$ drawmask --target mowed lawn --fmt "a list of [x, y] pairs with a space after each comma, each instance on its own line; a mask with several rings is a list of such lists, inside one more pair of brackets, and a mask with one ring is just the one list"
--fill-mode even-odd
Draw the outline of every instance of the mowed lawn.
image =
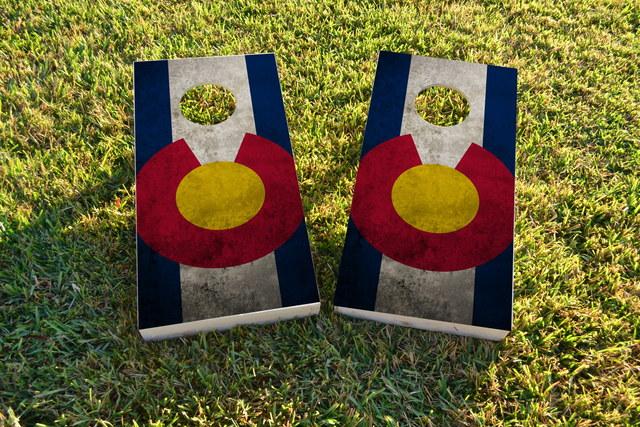
[[[639, 425], [640, 413], [640, 3], [636, 0], [586, 2], [396, 2], [280, 2], [0, 0], [0, 425], [341, 425]], [[142, 343], [136, 328], [132, 64], [134, 60], [254, 53], [276, 52], [323, 306], [318, 317], [149, 344]], [[516, 67], [519, 71], [514, 332], [501, 344], [343, 318], [332, 313], [332, 299], [379, 49]]]

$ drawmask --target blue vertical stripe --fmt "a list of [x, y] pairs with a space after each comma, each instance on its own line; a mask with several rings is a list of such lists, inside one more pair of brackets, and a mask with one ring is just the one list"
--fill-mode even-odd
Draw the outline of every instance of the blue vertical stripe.
[[476, 268], [474, 294], [474, 307], [472, 325], [503, 330], [511, 330], [512, 316], [512, 293], [513, 271], [513, 244], [512, 244], [494, 259]]
[[491, 152], [503, 162], [515, 177], [515, 146], [517, 111], [517, 69], [489, 65], [487, 71], [484, 130], [483, 137], [483, 147]]
[[[257, 54], [245, 56], [256, 131], [257, 135], [276, 143], [292, 155], [292, 150], [278, 74], [275, 56], [271, 54]], [[275, 255], [282, 305], [290, 306], [318, 302], [319, 298], [306, 226], [304, 220], [289, 240], [275, 251]]]
[[292, 152], [285, 112], [275, 57], [273, 54], [253, 54], [245, 57], [250, 89], [255, 125], [257, 134], [279, 145], [291, 154]]
[[[171, 116], [169, 90], [168, 61], [140, 61], [134, 64], [134, 79], [136, 174], [158, 150], [172, 142]], [[166, 325], [182, 322], [179, 264], [164, 258], [155, 252], [138, 237], [137, 254], [138, 318], [138, 327], [141, 329]]]
[[[511, 68], [488, 66], [487, 75], [483, 147], [491, 152], [499, 158], [515, 176], [515, 149], [517, 98], [517, 71]], [[505, 330], [510, 330], [512, 325], [513, 265], [513, 243], [496, 258], [476, 268], [474, 295], [474, 302], [473, 325]]]
[[180, 284], [180, 275], [179, 264], [165, 258], [155, 252], [138, 236], [137, 240], [138, 258], [138, 327], [142, 329], [180, 323], [182, 322], [182, 314]]
[[361, 158], [365, 156], [368, 151], [378, 145], [400, 134], [402, 124], [405, 100], [411, 61], [411, 55], [382, 51], [379, 56], [376, 74], [365, 132]]
[[[411, 55], [380, 51], [362, 150], [361, 158], [365, 156], [372, 148], [392, 138], [400, 135], [411, 60]], [[349, 220], [334, 302], [338, 306], [369, 310], [374, 310], [376, 298], [382, 254], [375, 249], [364, 239], [351, 220]]]
[[347, 231], [334, 299], [334, 306], [346, 307], [373, 311], [375, 307], [377, 288], [381, 264], [381, 253], [371, 246], [360, 233], [351, 219], [349, 219]]
[[319, 298], [311, 255], [311, 251], [308, 239], [305, 223], [302, 221], [292, 237], [275, 252], [276, 264], [280, 288], [281, 301], [283, 307], [292, 306], [311, 303], [318, 302]]
[[159, 150], [172, 142], [172, 135], [168, 67], [168, 63], [166, 60], [134, 62], [134, 101], [136, 156], [136, 171], [140, 170], [145, 163]]

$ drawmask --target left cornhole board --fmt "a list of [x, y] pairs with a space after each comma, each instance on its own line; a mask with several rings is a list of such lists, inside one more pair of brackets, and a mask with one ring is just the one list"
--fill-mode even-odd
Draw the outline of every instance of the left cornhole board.
[[[143, 339], [150, 340], [181, 336], [209, 330], [220, 330], [243, 324], [265, 323], [317, 314], [320, 305], [274, 54], [249, 55], [134, 62], [134, 77], [136, 176], [138, 327]], [[181, 114], [180, 101], [188, 90], [204, 84], [218, 85], [233, 93], [236, 105], [233, 113], [223, 122], [208, 126], [191, 122]]]

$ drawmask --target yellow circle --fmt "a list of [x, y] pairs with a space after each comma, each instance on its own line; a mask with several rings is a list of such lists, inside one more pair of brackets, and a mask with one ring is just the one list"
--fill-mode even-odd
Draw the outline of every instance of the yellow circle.
[[462, 228], [471, 222], [477, 213], [479, 205], [479, 197], [475, 186], [464, 174], [450, 167], [433, 164], [426, 164], [410, 168], [398, 177], [392, 188], [392, 202], [396, 211], [403, 220], [420, 230], [433, 233], [446, 233], [455, 231]]
[[185, 219], [197, 226], [208, 229], [217, 230], [229, 229], [244, 224], [256, 215], [263, 205], [265, 197], [265, 191], [263, 183], [259, 176], [251, 169], [241, 164], [233, 162], [215, 162], [205, 164], [193, 170], [183, 178], [178, 187], [176, 194], [176, 202], [178, 209]]

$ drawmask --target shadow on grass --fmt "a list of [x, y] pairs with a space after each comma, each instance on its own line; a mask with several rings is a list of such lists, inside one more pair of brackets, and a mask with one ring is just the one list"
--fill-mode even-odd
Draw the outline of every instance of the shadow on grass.
[[[112, 175], [96, 177], [97, 184], [85, 189], [72, 199], [48, 206], [28, 225], [5, 235], [2, 252], [8, 262], [3, 272], [2, 355], [3, 374], [0, 395], [4, 408], [12, 408], [26, 426], [38, 422], [53, 423], [60, 420], [93, 423], [97, 420], [176, 420], [187, 423], [194, 414], [210, 423], [224, 423], [233, 420], [257, 421], [270, 417], [278, 424], [305, 419], [312, 423], [334, 418], [341, 425], [386, 423], [389, 418], [401, 424], [439, 423], [464, 420], [464, 411], [486, 369], [498, 359], [500, 345], [363, 321], [352, 320], [332, 313], [331, 296], [344, 237], [338, 228], [316, 240], [316, 267], [318, 257], [326, 264], [319, 273], [324, 308], [320, 316], [263, 326], [253, 326], [154, 343], [143, 343], [136, 330], [134, 208], [115, 201], [119, 190], [133, 181], [131, 168], [123, 162]], [[337, 185], [337, 181], [328, 180], [324, 186]]]

